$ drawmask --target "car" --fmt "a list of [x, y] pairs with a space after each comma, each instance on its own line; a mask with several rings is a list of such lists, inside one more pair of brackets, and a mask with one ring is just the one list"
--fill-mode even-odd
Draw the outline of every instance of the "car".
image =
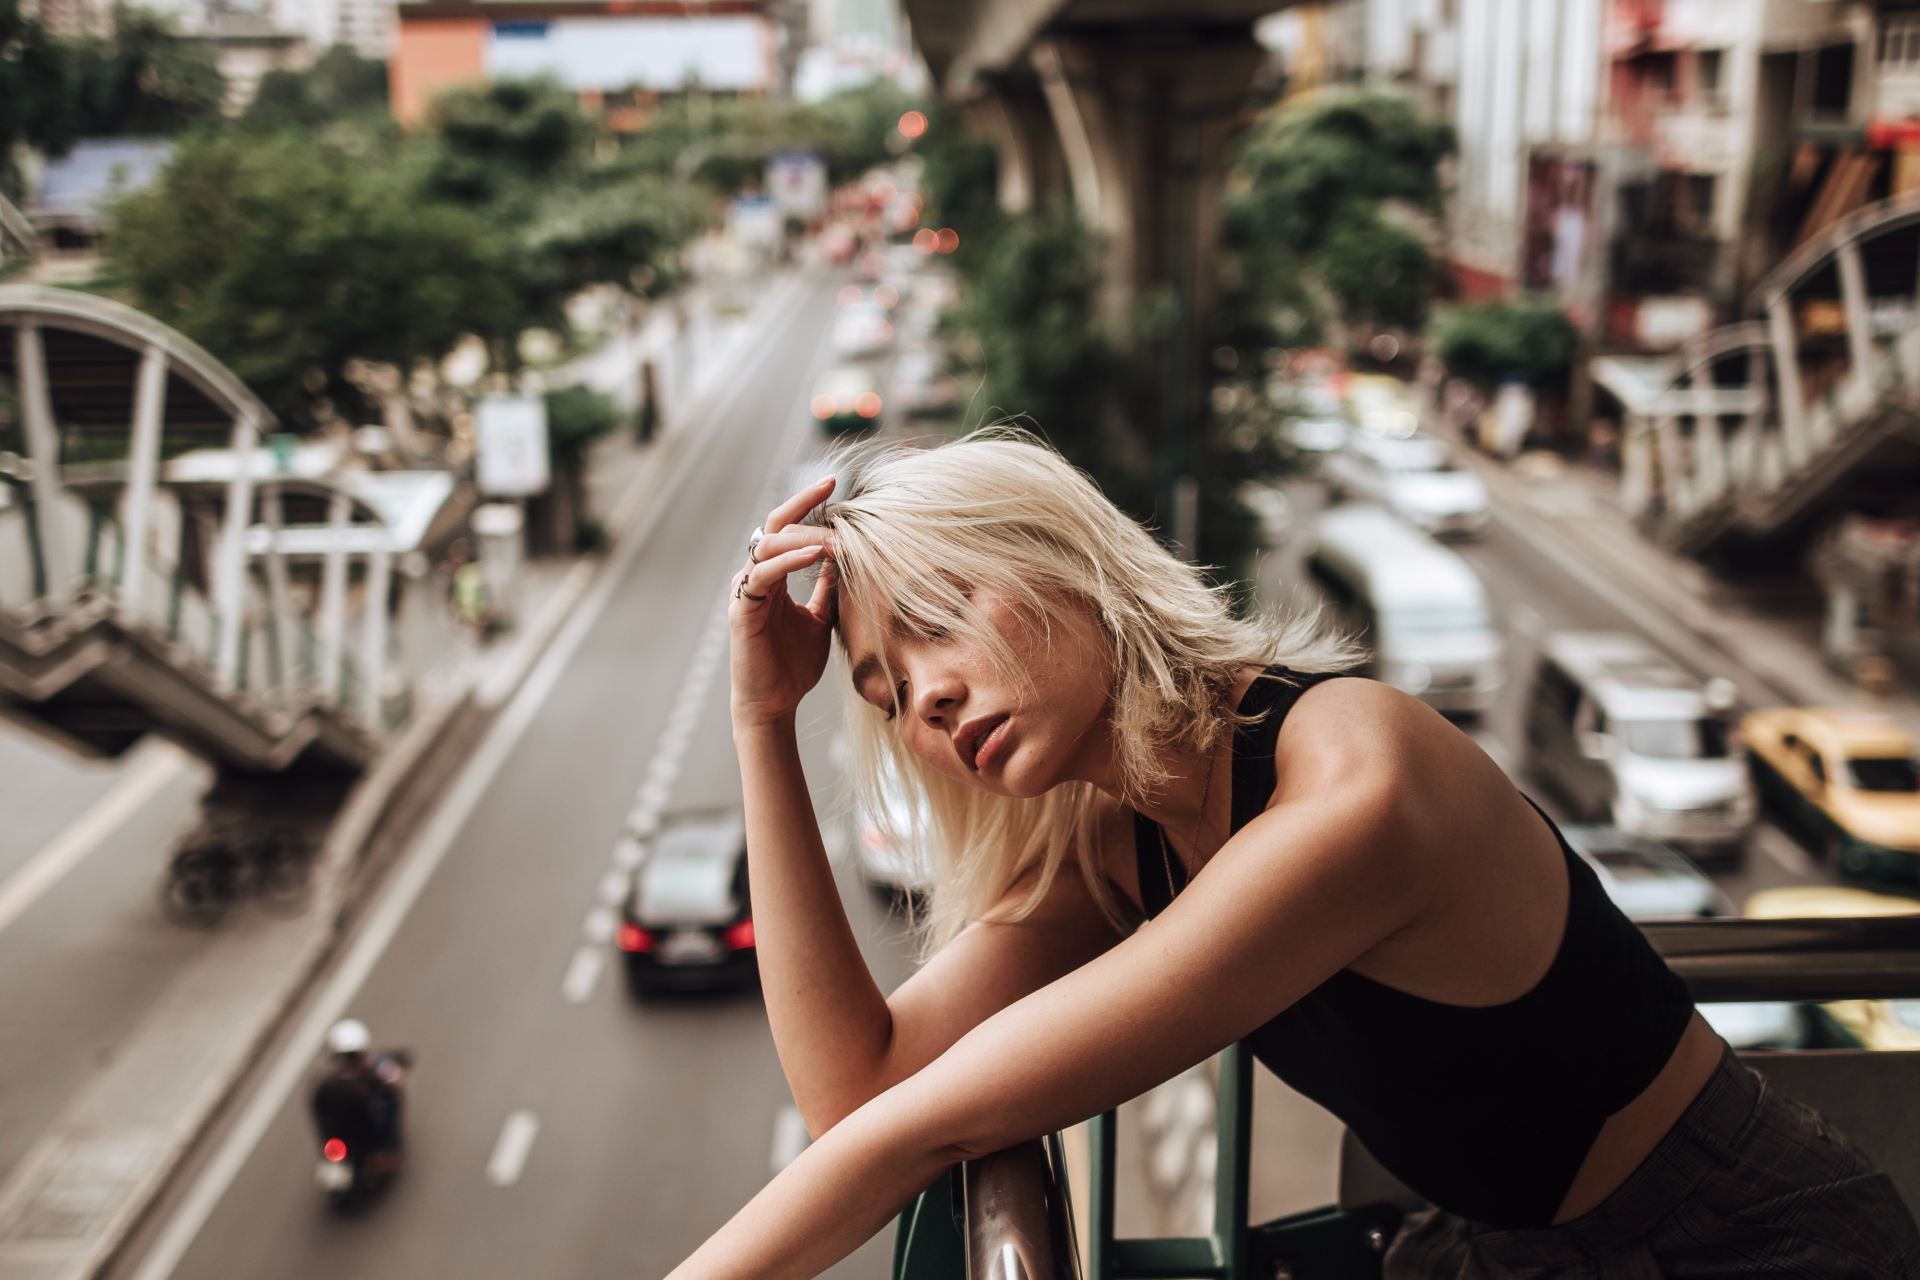
[[1399, 379], [1383, 374], [1351, 374], [1345, 379], [1344, 396], [1346, 415], [1361, 432], [1389, 436], [1411, 436], [1418, 430], [1419, 416], [1410, 388]]
[[1920, 884], [1920, 770], [1912, 737], [1891, 718], [1872, 710], [1800, 708], [1773, 708], [1752, 712], [1739, 723], [1748, 762], [1762, 803], [1780, 822], [1845, 874], [1860, 879]]
[[855, 365], [826, 370], [816, 381], [809, 404], [811, 414], [829, 434], [873, 428], [879, 425], [884, 406], [877, 378], [871, 370]]
[[1726, 894], [1680, 852], [1660, 842], [1606, 825], [1569, 823], [1561, 828], [1570, 846], [1593, 869], [1612, 900], [1634, 921], [1719, 917], [1736, 914], [1733, 904]]
[[959, 382], [946, 368], [943, 354], [934, 346], [922, 345], [905, 350], [895, 363], [892, 373], [891, 399], [900, 411], [910, 417], [947, 415], [959, 410], [962, 392]]
[[1350, 432], [1342, 448], [1325, 458], [1320, 472], [1337, 496], [1380, 504], [1419, 529], [1436, 537], [1473, 537], [1484, 533], [1491, 519], [1489, 492], [1476, 474], [1461, 467], [1448, 443], [1428, 435], [1396, 436]]
[[844, 357], [863, 357], [883, 354], [893, 341], [893, 327], [887, 308], [872, 300], [861, 300], [841, 307], [831, 330], [831, 342], [836, 353]]
[[664, 991], [736, 988], [758, 984], [757, 957], [748, 888], [744, 812], [738, 808], [689, 812], [669, 816], [642, 846], [641, 855], [632, 872], [614, 940], [624, 960], [629, 989], [640, 998]]
[[915, 851], [898, 841], [898, 833], [925, 828], [925, 814], [916, 804], [905, 781], [889, 768], [882, 776], [880, 796], [886, 811], [883, 817], [870, 811], [856, 813], [856, 854], [863, 878], [873, 887], [889, 894], [910, 897], [922, 896], [932, 888], [932, 873]]
[[1565, 631], [1548, 634], [1538, 653], [1525, 706], [1526, 765], [1558, 793], [1575, 815], [1680, 847], [1695, 859], [1736, 865], [1744, 861], [1746, 839], [1757, 818], [1758, 801], [1728, 719], [1739, 689], [1723, 677], [1703, 679], [1680, 668], [1639, 635], [1623, 631]]
[[[1816, 1043], [1828, 1047], [1855, 1047], [1879, 1050], [1920, 1050], [1920, 1000], [1908, 999], [1835, 1001], [1815, 1007]], [[1920, 901], [1843, 886], [1805, 885], [1764, 890], [1751, 895], [1746, 905], [1746, 916], [1764, 919], [1802, 919], [1848, 917], [1905, 916], [1920, 914]]]

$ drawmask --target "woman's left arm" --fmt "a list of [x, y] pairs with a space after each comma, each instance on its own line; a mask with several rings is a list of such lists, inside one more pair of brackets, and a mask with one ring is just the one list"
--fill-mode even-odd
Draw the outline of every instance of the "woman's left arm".
[[1108, 952], [982, 1022], [939, 1058], [853, 1112], [786, 1168], [671, 1275], [673, 1280], [731, 1280], [816, 1276], [867, 1240], [943, 1171], [958, 1161], [990, 1153], [1112, 1108], [1242, 1038], [1415, 917], [1427, 896], [1427, 877], [1416, 854], [1418, 817], [1393, 769], [1375, 768], [1299, 788], [1236, 833], [1168, 909]]

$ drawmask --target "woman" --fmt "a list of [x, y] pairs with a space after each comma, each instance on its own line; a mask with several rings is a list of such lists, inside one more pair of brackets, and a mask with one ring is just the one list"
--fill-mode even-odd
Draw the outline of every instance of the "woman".
[[[1235, 619], [1221, 598], [1048, 449], [1000, 430], [931, 451], [883, 451], [864, 463], [835, 502], [829, 477], [776, 508], [753, 539], [731, 603], [732, 697], [766, 1007], [784, 1071], [815, 1143], [677, 1270], [676, 1278], [815, 1276], [873, 1234], [946, 1167], [1114, 1107], [1243, 1037], [1283, 1077], [1339, 1114], [1382, 1162], [1440, 1207], [1411, 1221], [1388, 1253], [1389, 1276], [1566, 1275], [1602, 1256], [1600, 1275], [1895, 1277], [1920, 1273], [1920, 1236], [1889, 1182], [1809, 1110], [1768, 1091], [1696, 1014], [1683, 989], [1544, 818], [1465, 735], [1417, 701], [1372, 680], [1341, 677], [1354, 652], [1301, 622], [1276, 630]], [[833, 633], [845, 648], [858, 783], [872, 801], [888, 768], [925, 794], [919, 841], [933, 859], [932, 958], [890, 998], [874, 986], [847, 925], [809, 802], [794, 726], [797, 704], [823, 673]], [[788, 575], [821, 566], [804, 604], [786, 594]]]

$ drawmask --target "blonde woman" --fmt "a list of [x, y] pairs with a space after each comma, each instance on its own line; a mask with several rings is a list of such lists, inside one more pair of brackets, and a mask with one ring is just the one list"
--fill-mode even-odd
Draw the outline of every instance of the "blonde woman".
[[[862, 460], [838, 495], [826, 479], [774, 509], [753, 539], [731, 603], [732, 718], [742, 776], [764, 1000], [783, 1069], [815, 1143], [672, 1274], [690, 1280], [816, 1276], [872, 1235], [946, 1168], [1111, 1108], [1244, 1037], [1262, 1061], [1339, 1115], [1380, 1160], [1438, 1207], [1411, 1220], [1388, 1252], [1388, 1276], [1914, 1276], [1920, 1237], [1889, 1181], [1811, 1111], [1770, 1091], [1697, 1016], [1684, 990], [1545, 819], [1468, 737], [1418, 702], [1374, 681], [1341, 676], [1356, 654], [1303, 623], [1277, 629], [1236, 619], [1216, 593], [1047, 448], [1000, 430], [930, 451], [885, 450]], [[859, 788], [873, 800], [888, 768], [925, 796], [926, 829], [907, 832], [932, 864], [931, 958], [890, 997], [871, 980], [844, 916], [807, 793], [795, 709], [823, 674], [834, 635], [844, 648]], [[788, 575], [821, 566], [807, 600], [788, 596]]]

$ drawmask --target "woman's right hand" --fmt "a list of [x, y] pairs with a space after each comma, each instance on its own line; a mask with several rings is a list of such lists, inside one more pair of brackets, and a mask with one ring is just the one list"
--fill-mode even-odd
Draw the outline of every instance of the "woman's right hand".
[[[755, 552], [758, 560], [735, 572], [729, 609], [732, 713], [736, 729], [772, 723], [791, 717], [806, 693], [818, 682], [824, 670], [830, 643], [836, 573], [824, 529], [799, 522], [831, 494], [836, 479], [829, 475], [802, 490], [771, 511], [762, 526], [764, 535]], [[787, 577], [818, 562], [822, 564], [812, 594], [803, 604], [788, 592]]]

